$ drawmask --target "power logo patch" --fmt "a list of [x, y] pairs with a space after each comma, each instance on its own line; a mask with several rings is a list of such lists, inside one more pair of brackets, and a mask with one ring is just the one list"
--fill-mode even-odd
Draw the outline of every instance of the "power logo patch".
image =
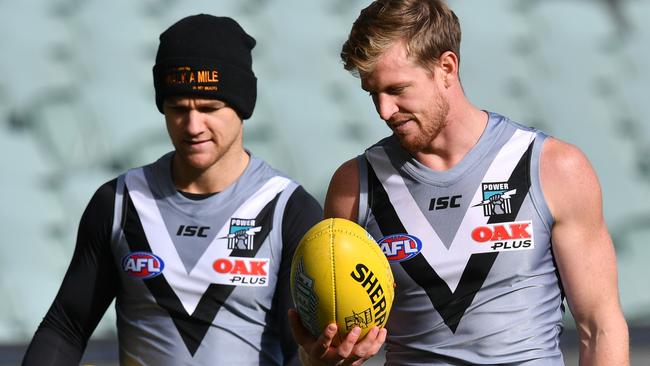
[[484, 252], [498, 252], [518, 250], [529, 250], [534, 248], [533, 226], [531, 221], [520, 221], [518, 222], [492, 224], [488, 224], [477, 227], [471, 232], [471, 237], [474, 242], [481, 246]]
[[125, 273], [131, 277], [134, 277], [142, 279], [147, 279], [155, 277], [161, 274], [164, 268], [164, 263], [161, 258], [151, 253], [145, 252], [133, 252], [123, 257], [122, 262], [122, 268]]
[[255, 219], [249, 219], [231, 218], [230, 224], [229, 233], [226, 237], [228, 240], [228, 249], [253, 250], [254, 238], [255, 234], [261, 231], [261, 226], [255, 226]]
[[379, 242], [380, 249], [383, 251], [389, 262], [400, 262], [408, 260], [412, 258], [420, 252], [422, 248], [422, 243], [420, 239], [412, 235], [406, 234], [394, 234], [382, 238]]
[[517, 189], [510, 189], [510, 186], [508, 182], [494, 182], [490, 183], [482, 183], [482, 189], [483, 201], [471, 207], [483, 206], [484, 216], [492, 216], [512, 213], [511, 201], [510, 198], [517, 193]]
[[268, 268], [269, 260], [264, 258], [230, 257], [217, 259], [213, 263], [213, 269], [217, 274], [217, 278], [212, 282], [214, 283], [241, 286], [268, 286]]

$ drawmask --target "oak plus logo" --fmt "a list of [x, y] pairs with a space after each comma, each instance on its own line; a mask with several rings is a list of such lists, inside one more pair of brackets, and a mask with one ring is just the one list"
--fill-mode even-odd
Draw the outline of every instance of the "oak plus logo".
[[245, 286], [268, 286], [268, 271], [269, 259], [263, 258], [230, 257], [216, 259], [213, 263], [213, 269], [217, 274], [218, 277], [214, 283]]
[[471, 232], [471, 236], [472, 240], [482, 247], [482, 252], [498, 252], [518, 250], [529, 250], [534, 248], [534, 241], [532, 221], [519, 221], [515, 222], [494, 224], [488, 224], [477, 227]]
[[484, 216], [492, 216], [512, 213], [511, 201], [511, 197], [516, 194], [516, 189], [509, 189], [509, 182], [493, 182], [489, 183], [482, 183], [483, 200], [471, 207], [483, 206]]

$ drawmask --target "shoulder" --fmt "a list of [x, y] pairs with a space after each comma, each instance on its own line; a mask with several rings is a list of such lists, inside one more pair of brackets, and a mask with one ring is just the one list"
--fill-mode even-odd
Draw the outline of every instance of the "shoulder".
[[117, 179], [114, 179], [101, 185], [96, 191], [90, 200], [83, 213], [79, 223], [78, 234], [78, 243], [88, 244], [87, 247], [104, 248], [108, 242], [110, 237], [113, 224], [116, 193]]
[[356, 157], [345, 162], [337, 169], [333, 175], [329, 185], [325, 201], [325, 217], [341, 217], [356, 221], [357, 215], [360, 188], [359, 185], [359, 163]]
[[577, 169], [591, 169], [591, 166], [585, 154], [576, 146], [553, 137], [549, 137], [545, 141], [542, 151], [542, 158], [547, 165], [560, 173], [569, 173]]
[[569, 210], [574, 211], [586, 205], [600, 204], [601, 198], [600, 184], [593, 168], [587, 157], [578, 147], [555, 138], [547, 138], [543, 144], [540, 162], [540, 175], [542, 188], [552, 213], [556, 220]]
[[96, 207], [104, 209], [112, 209], [114, 205], [115, 196], [117, 188], [117, 183], [118, 179], [115, 178], [103, 184], [96, 190], [89, 203], [89, 207]]
[[248, 165], [244, 174], [240, 179], [245, 179], [256, 182], [263, 185], [267, 180], [280, 178], [295, 184], [296, 186], [301, 185], [291, 176], [290, 176], [283, 171], [277, 168], [267, 161], [255, 155], [248, 151], [250, 158]]
[[323, 211], [321, 206], [318, 201], [301, 186], [298, 186], [291, 194], [284, 208], [282, 224], [282, 235], [284, 244], [284, 248], [290, 252], [294, 249], [306, 231], [322, 219], [323, 215]]
[[593, 184], [596, 179], [596, 175], [591, 164], [586, 156], [578, 147], [555, 138], [547, 138], [542, 148], [541, 161], [541, 172], [544, 185], [548, 185], [552, 186], [557, 185], [579, 186], [585, 184]]
[[320, 203], [308, 192], [299, 184], [293, 191], [287, 202], [287, 205], [285, 211], [291, 211], [306, 212], [315, 213], [319, 216], [323, 215], [322, 214], [322, 209]]
[[345, 184], [351, 181], [358, 181], [359, 177], [359, 163], [358, 158], [353, 158], [340, 165], [334, 173], [331, 180], [330, 185], [333, 183]]

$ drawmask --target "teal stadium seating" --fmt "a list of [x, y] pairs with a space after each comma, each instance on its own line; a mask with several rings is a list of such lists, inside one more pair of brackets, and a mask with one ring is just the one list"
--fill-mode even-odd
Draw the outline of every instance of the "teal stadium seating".
[[[361, 153], [363, 149], [388, 133], [382, 121], [377, 118], [369, 97], [359, 87], [359, 80], [344, 71], [337, 55], [354, 18], [369, 1], [231, 0], [194, 2], [173, 0], [119, 1], [42, 0], [20, 1], [0, 0], [0, 232], [0, 293], [0, 345], [23, 345], [28, 342], [56, 293], [73, 250], [78, 220], [94, 189], [123, 170], [149, 162], [171, 149], [160, 113], [155, 109], [151, 73], [159, 31], [185, 15], [201, 12], [233, 16], [259, 41], [254, 51], [254, 68], [259, 80], [258, 103], [253, 117], [245, 122], [246, 147], [303, 183], [322, 203], [330, 176], [340, 163]], [[647, 283], [647, 262], [650, 257], [650, 124], [644, 121], [650, 86], [650, 1], [617, 1], [449, 0], [462, 23], [461, 76], [466, 93], [479, 107], [499, 112], [525, 124], [531, 124], [580, 147], [592, 161], [603, 186], [605, 214], [617, 248], [622, 305], [631, 327], [650, 327], [650, 294]], [[114, 312], [110, 309], [92, 339], [115, 339]]]

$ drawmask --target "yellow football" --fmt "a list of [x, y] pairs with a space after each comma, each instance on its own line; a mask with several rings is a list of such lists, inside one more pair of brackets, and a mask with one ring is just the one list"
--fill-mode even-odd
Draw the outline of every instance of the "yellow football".
[[373, 326], [384, 327], [390, 312], [394, 296], [394, 280], [388, 261], [376, 242], [360, 225], [345, 219], [335, 218], [324, 220], [312, 227], [303, 237], [294, 255], [291, 270], [291, 289], [296, 309], [304, 326], [315, 336], [319, 336], [327, 325], [333, 322], [337, 324], [339, 338], [334, 341], [339, 343], [356, 325], [361, 328], [360, 340]]

